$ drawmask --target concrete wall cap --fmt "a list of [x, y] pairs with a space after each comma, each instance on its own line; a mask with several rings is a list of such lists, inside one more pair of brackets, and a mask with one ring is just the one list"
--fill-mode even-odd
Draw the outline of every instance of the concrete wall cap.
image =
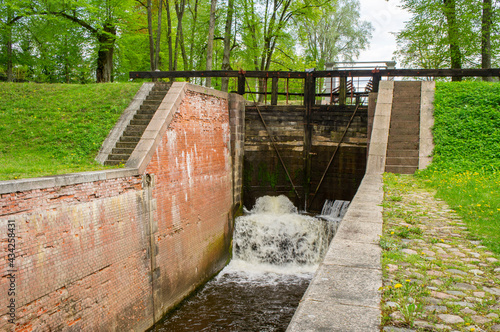
[[125, 168], [121, 169], [112, 169], [108, 170], [84, 172], [50, 176], [17, 180], [1, 181], [0, 184], [0, 194], [4, 194], [27, 191], [39, 189], [44, 189], [54, 187], [59, 187], [91, 182], [108, 180], [117, 178], [137, 176], [139, 175], [138, 169], [130, 168]]

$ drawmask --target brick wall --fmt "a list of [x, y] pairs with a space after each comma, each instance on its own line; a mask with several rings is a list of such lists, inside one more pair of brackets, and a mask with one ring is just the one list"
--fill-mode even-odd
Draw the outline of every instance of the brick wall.
[[152, 196], [155, 201], [156, 208], [153, 213], [157, 225], [154, 237], [157, 248], [155, 258], [156, 264], [154, 278], [155, 292], [156, 316], [160, 316], [176, 304], [199, 285], [224, 266], [228, 258], [232, 229], [231, 213], [232, 203], [230, 137], [228, 100], [187, 90], [178, 110], [155, 152], [145, 172], [156, 175], [152, 188]]
[[[108, 179], [109, 171], [83, 173], [46, 179], [0, 182], [0, 314], [0, 331], [144, 331], [198, 286], [224, 266], [228, 258], [232, 231], [232, 212], [241, 196], [232, 186], [234, 176], [237, 183], [239, 176], [232, 171], [232, 160], [242, 160], [242, 149], [232, 152], [231, 145], [242, 147], [242, 135], [231, 135], [227, 94], [205, 93], [191, 86], [178, 95], [182, 97], [167, 130], [160, 136], [143, 173], [137, 168], [110, 171], [124, 175]], [[9, 270], [7, 258], [9, 220], [15, 220], [16, 248], [15, 271], [16, 295], [16, 325], [9, 324], [8, 306]], [[234, 97], [238, 101], [233, 111], [233, 127], [241, 126], [241, 99]]]
[[0, 259], [0, 330], [7, 331], [113, 330], [145, 327], [153, 321], [143, 321], [151, 315], [151, 288], [148, 283], [149, 261], [145, 252], [147, 248], [145, 224], [143, 216], [141, 178], [137, 176], [51, 188], [31, 190], [15, 193], [2, 194], [0, 200], [2, 219], [0, 226], [2, 257], [6, 252], [7, 220], [15, 220], [16, 247], [15, 272], [17, 316], [15, 330], [8, 322], [7, 307], [9, 282], [7, 260]]

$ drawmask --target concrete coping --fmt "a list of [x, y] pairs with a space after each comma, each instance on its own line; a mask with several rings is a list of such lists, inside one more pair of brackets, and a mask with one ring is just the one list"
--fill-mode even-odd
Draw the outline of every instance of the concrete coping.
[[380, 305], [381, 295], [379, 289], [382, 285], [381, 254], [381, 249], [378, 243], [379, 237], [382, 233], [382, 208], [380, 204], [383, 198], [381, 174], [366, 174], [335, 236], [332, 241], [323, 261], [318, 268], [288, 327], [287, 332], [324, 331], [350, 331], [354, 332], [369, 331], [379, 331], [381, 314]]
[[42, 177], [4, 181], [0, 181], [0, 194], [20, 192], [32, 190], [66, 186], [91, 182], [108, 180], [125, 177], [131, 177], [140, 175], [138, 169], [134, 168], [124, 168], [120, 169], [115, 169], [95, 171], [75, 173]]

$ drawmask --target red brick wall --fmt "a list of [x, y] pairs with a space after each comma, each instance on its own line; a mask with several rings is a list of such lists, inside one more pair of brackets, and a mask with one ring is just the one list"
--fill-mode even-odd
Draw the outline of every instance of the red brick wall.
[[[0, 319], [0, 331], [143, 331], [203, 282], [224, 266], [228, 257], [232, 230], [231, 210], [233, 202], [228, 103], [226, 99], [188, 90], [170, 125], [146, 170], [153, 180], [150, 184], [146, 180], [147, 176], [126, 177], [53, 188], [31, 190], [0, 195]], [[8, 269], [6, 257], [8, 220], [16, 220], [16, 326], [8, 324]], [[151, 250], [151, 230], [153, 234], [153, 250]]]
[[228, 255], [232, 229], [230, 212], [232, 206], [230, 136], [227, 100], [194, 92], [188, 90], [175, 116], [147, 168], [146, 173], [156, 174], [153, 196], [156, 201], [156, 210], [154, 214], [158, 227], [155, 237], [157, 248], [156, 262], [160, 272], [156, 273], [155, 287], [162, 290], [156, 294], [158, 303], [163, 303], [163, 308], [156, 308], [158, 315], [165, 312], [225, 264]]
[[[102, 331], [146, 325], [136, 319], [144, 320], [151, 316], [151, 288], [148, 281], [149, 261], [145, 253], [148, 245], [141, 203], [141, 180], [140, 176], [73, 185], [57, 188], [40, 189], [10, 194], [1, 195], [0, 202], [2, 217], [0, 227], [2, 255], [6, 252], [7, 219], [15, 220], [16, 248], [16, 325], [14, 330], [8, 322], [7, 308], [8, 278], [0, 278], [0, 330], [33, 331], [88, 330]], [[0, 276], [8, 275], [7, 260], [1, 259], [0, 264]]]

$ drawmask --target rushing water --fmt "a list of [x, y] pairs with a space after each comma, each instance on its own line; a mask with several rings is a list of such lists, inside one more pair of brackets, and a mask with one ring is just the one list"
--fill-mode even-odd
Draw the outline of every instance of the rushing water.
[[192, 296], [183, 302], [179, 308], [167, 315], [163, 321], [151, 330], [161, 331], [285, 331], [318, 265], [326, 253], [330, 241], [349, 202], [337, 201], [333, 202], [327, 201], [321, 215], [317, 218], [300, 214], [287, 197], [283, 196], [274, 197], [266, 196], [258, 199], [254, 208], [236, 220], [233, 241], [233, 259], [218, 275]]

